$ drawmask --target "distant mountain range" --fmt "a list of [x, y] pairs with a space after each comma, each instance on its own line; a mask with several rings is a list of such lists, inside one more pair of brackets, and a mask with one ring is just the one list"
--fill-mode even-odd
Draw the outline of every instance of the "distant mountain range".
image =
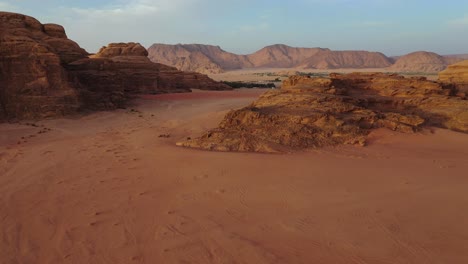
[[437, 72], [445, 69], [448, 65], [468, 58], [468, 54], [442, 56], [435, 53], [420, 51], [397, 57], [388, 57], [379, 52], [359, 51], [335, 51], [324, 48], [300, 48], [279, 44], [268, 46], [254, 53], [247, 55], [240, 55], [224, 51], [218, 46], [198, 44], [178, 44], [174, 45], [162, 44], [154, 44], [148, 50], [151, 61], [173, 66], [184, 71], [193, 71], [207, 74], [220, 73], [225, 71], [249, 68], [285, 68], [308, 69], [338, 69], [386, 68], [390, 71], [401, 72]]

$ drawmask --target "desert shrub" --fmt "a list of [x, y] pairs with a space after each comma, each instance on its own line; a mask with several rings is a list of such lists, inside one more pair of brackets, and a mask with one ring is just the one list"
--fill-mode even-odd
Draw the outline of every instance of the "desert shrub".
[[221, 82], [233, 88], [274, 88], [276, 87], [274, 83], [264, 83], [246, 82], [237, 81], [231, 82], [227, 81], [223, 81]]

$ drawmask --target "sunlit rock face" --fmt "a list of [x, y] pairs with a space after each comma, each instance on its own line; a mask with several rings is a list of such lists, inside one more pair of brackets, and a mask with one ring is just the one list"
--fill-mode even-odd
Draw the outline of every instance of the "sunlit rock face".
[[220, 151], [279, 152], [287, 152], [304, 149], [345, 144], [366, 145], [366, 137], [373, 129], [384, 128], [405, 133], [412, 133], [426, 126], [436, 126], [468, 133], [468, 102], [465, 97], [459, 95], [453, 85], [446, 85], [421, 78], [407, 78], [397, 75], [389, 75], [380, 73], [366, 74], [355, 73], [345, 75], [331, 74], [329, 78], [313, 78], [302, 76], [293, 76], [284, 81], [282, 90], [267, 91], [256, 101], [245, 108], [228, 113], [218, 127], [207, 132], [199, 138], [191, 139], [177, 143], [181, 146]]
[[459, 90], [463, 93], [468, 94], [468, 60], [464, 60], [466, 61], [462, 61], [455, 64], [449, 65], [447, 69], [439, 73], [439, 81], [445, 83], [450, 83], [456, 85]]

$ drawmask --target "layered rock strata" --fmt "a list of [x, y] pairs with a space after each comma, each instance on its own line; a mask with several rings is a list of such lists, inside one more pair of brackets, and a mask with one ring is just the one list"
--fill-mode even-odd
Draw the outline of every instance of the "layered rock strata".
[[87, 57], [87, 52], [82, 49], [74, 42], [68, 39], [63, 28], [57, 25], [49, 24], [44, 25], [32, 17], [12, 13], [0, 12], [0, 118], [7, 117], [30, 118], [63, 115], [74, 112], [80, 105], [77, 91], [68, 82], [66, 72], [62, 65], [74, 60]]
[[468, 94], [468, 60], [464, 61], [450, 65], [447, 69], [439, 73], [439, 81], [445, 83], [453, 84], [457, 86], [461, 93], [462, 92], [466, 94]]

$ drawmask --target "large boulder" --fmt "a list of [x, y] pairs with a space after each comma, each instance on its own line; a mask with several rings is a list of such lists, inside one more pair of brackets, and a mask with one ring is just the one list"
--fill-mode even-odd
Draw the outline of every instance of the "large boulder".
[[401, 76], [378, 73], [364, 74], [355, 73], [345, 75], [331, 74], [329, 78], [314, 78], [303, 76], [294, 76], [285, 81], [281, 90], [268, 91], [252, 104], [242, 109], [229, 112], [218, 127], [205, 133], [201, 137], [177, 143], [181, 146], [221, 151], [287, 152], [300, 149], [347, 144], [365, 145], [367, 136], [372, 129], [385, 128], [406, 133], [411, 133], [419, 130], [425, 126], [435, 126], [468, 133], [468, 101], [464, 98], [456, 95], [456, 90], [450, 85], [446, 85], [420, 78], [405, 78]]

